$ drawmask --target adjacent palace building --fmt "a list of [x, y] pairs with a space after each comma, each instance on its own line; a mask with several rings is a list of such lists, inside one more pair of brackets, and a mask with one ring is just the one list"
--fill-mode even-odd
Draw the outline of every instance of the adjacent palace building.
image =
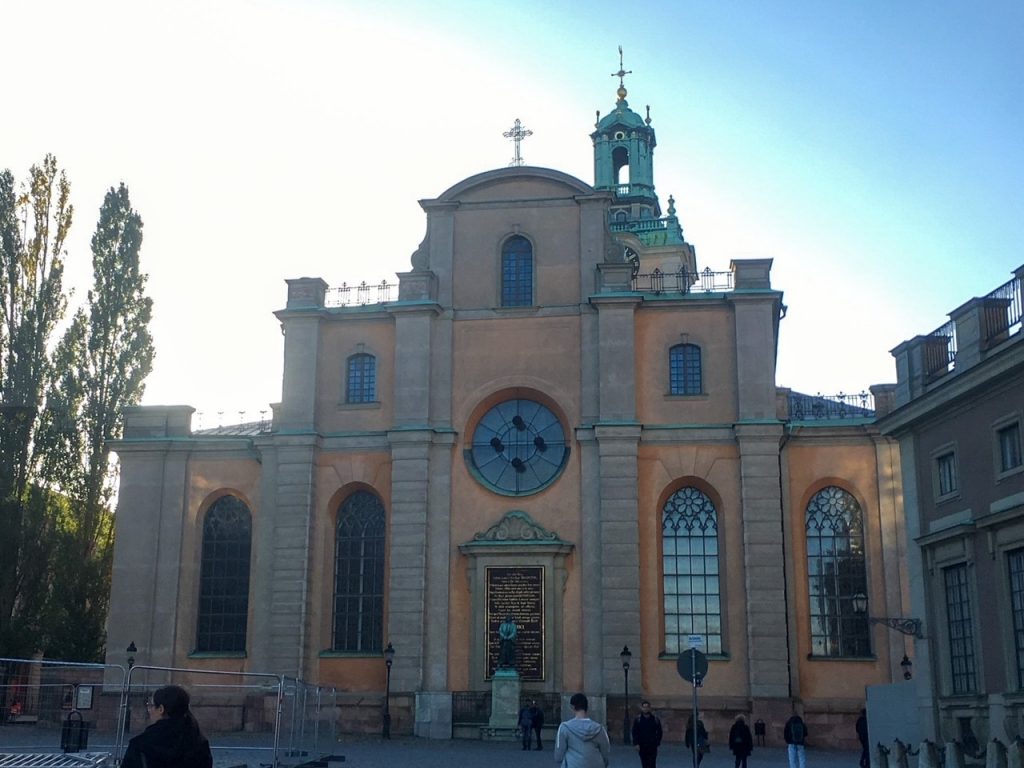
[[794, 709], [804, 714], [817, 744], [851, 743], [867, 685], [903, 682], [902, 660], [915, 660], [913, 639], [868, 618], [912, 616], [900, 482], [899, 441], [918, 422], [892, 422], [892, 437], [879, 433], [875, 415], [891, 409], [896, 387], [879, 387], [857, 399], [799, 395], [776, 384], [776, 349], [785, 309], [782, 292], [771, 283], [771, 259], [736, 260], [720, 273], [699, 267], [670, 196], [664, 210], [654, 185], [655, 132], [649, 118], [631, 110], [620, 78], [616, 103], [593, 129], [594, 184], [548, 168], [516, 166], [479, 173], [422, 202], [427, 232], [392, 295], [375, 286], [348, 297], [315, 277], [287, 280], [287, 305], [276, 313], [284, 332], [284, 390], [267, 423], [193, 430], [189, 406], [131, 408], [117, 450], [121, 473], [108, 647], [115, 662], [132, 641], [145, 665], [284, 673], [339, 688], [342, 727], [379, 728], [386, 673], [381, 651], [392, 643], [391, 708], [395, 731], [440, 739], [481, 732], [497, 660], [497, 625], [509, 614], [518, 623], [517, 666], [525, 696], [540, 700], [555, 723], [566, 695], [584, 690], [615, 734], [622, 726], [627, 658], [630, 702], [650, 698], [673, 740], [680, 740], [693, 689], [677, 672], [677, 656], [696, 642], [710, 661], [700, 700], [715, 739], [738, 713], [765, 723], [770, 744], [781, 741], [782, 724]]

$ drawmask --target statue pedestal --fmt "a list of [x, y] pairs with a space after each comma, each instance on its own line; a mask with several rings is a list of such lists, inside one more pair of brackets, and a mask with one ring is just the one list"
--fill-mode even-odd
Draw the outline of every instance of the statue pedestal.
[[491, 714], [488, 726], [481, 728], [481, 738], [487, 740], [515, 741], [516, 737], [515, 733], [517, 728], [520, 703], [521, 682], [517, 670], [504, 668], [495, 671], [492, 681], [492, 695]]

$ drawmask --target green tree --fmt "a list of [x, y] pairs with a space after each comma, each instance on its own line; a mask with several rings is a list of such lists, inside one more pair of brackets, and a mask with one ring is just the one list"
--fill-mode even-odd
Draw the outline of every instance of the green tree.
[[124, 408], [138, 403], [155, 354], [149, 329], [153, 301], [145, 295], [146, 275], [140, 271], [139, 254], [142, 242], [142, 219], [132, 208], [127, 188], [123, 184], [107, 192], [92, 241], [93, 285], [85, 308], [78, 310], [54, 353], [55, 375], [49, 388], [37, 438], [40, 449], [42, 476], [68, 499], [70, 513], [57, 518], [57, 543], [50, 596], [45, 610], [44, 645], [47, 656], [85, 660], [102, 656], [113, 538], [111, 503], [114, 491], [115, 471], [107, 445], [109, 440], [119, 437]]
[[47, 347], [55, 327], [65, 313], [67, 299], [62, 286], [65, 252], [64, 245], [73, 217], [69, 183], [52, 155], [46, 155], [42, 164], [31, 167], [27, 189], [17, 195], [13, 175], [8, 171], [0, 172], [0, 532], [0, 654], [21, 655], [32, 652], [47, 582], [46, 569], [52, 544], [52, 516], [46, 513], [46, 494], [31, 487], [35, 457], [34, 431], [50, 367]]

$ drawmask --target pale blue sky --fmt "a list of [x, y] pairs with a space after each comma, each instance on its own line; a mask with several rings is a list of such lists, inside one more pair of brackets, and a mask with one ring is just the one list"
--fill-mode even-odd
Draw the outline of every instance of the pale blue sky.
[[280, 397], [281, 337], [272, 311], [284, 305], [286, 278], [315, 274], [330, 283], [393, 280], [423, 236], [424, 218], [416, 200], [434, 197], [465, 176], [508, 164], [513, 149], [501, 135], [518, 116], [535, 134], [523, 144], [524, 159], [593, 181], [590, 140], [595, 113], [613, 107], [618, 44], [625, 48], [629, 102], [639, 112], [649, 103], [656, 132], [655, 182], [663, 203], [671, 193], [700, 266], [724, 271], [732, 258], [772, 257], [774, 285], [784, 291], [790, 314], [782, 323], [778, 382], [804, 392], [849, 392], [895, 378], [889, 348], [940, 325], [954, 307], [1005, 282], [1024, 261], [1024, 2], [793, 2], [549, 3], [412, 2], [368, 4], [330, 0], [184, 2], [9, 0], [0, 7], [0, 37], [15, 77], [8, 80], [0, 129], [0, 164], [24, 178], [29, 165], [51, 151], [68, 168], [78, 213], [68, 273], [84, 297], [88, 278], [88, 242], [105, 188], [124, 180], [146, 224], [143, 263], [156, 304], [157, 359], [145, 402], [191, 404], [207, 412], [253, 412]]

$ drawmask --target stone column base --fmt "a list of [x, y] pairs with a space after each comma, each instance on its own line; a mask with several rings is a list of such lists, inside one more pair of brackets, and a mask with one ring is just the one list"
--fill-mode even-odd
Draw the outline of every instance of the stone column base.
[[452, 739], [452, 695], [448, 692], [416, 692], [415, 697], [415, 712], [414, 735], [421, 738], [440, 739]]

